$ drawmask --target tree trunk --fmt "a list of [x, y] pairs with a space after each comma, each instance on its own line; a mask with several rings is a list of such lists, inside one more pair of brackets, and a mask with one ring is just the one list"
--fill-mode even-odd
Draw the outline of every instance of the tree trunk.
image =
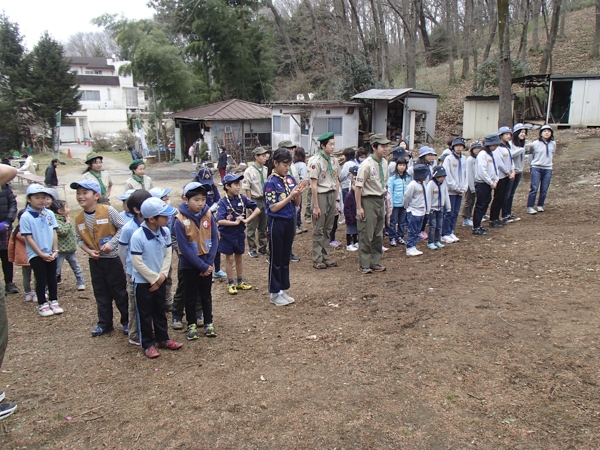
[[560, 18], [559, 25], [558, 38], [560, 39], [564, 39], [566, 38], [565, 29], [565, 25], [567, 13], [567, 8], [569, 1], [570, 0], [563, 0], [563, 5], [562, 5]]
[[423, 0], [414, 0], [415, 15], [417, 13], [417, 22], [418, 26], [425, 50], [425, 61], [427, 67], [433, 67], [434, 63], [433, 58], [431, 44], [428, 33], [426, 25], [426, 20], [424, 12], [423, 4]]
[[531, 50], [536, 54], [539, 50], [539, 17], [541, 2], [545, 0], [533, 0], [532, 7], [532, 35]]
[[355, 22], [358, 32], [360, 40], [362, 44], [365, 60], [366, 62], [370, 64], [370, 56], [368, 48], [365, 43], [365, 39], [362, 27], [360, 18], [359, 18], [356, 6], [356, 0], [348, 0], [351, 8], [353, 18]]
[[379, 24], [377, 8], [376, 7], [375, 0], [370, 0], [371, 7], [372, 21], [374, 25], [375, 32], [376, 52], [376, 57], [377, 63], [376, 65], [377, 81], [383, 81], [383, 70], [382, 47], [382, 37]]
[[454, 62], [453, 47], [454, 38], [452, 22], [452, 15], [451, 6], [450, 2], [447, 2], [446, 5], [445, 17], [446, 21], [446, 28], [448, 51], [449, 79], [449, 84], [454, 84], [456, 81], [454, 66]]
[[384, 18], [383, 7], [381, 0], [377, 0], [378, 16], [379, 24], [380, 36], [382, 40], [383, 48], [383, 54], [385, 73], [387, 77], [388, 83], [388, 87], [393, 88], [394, 86], [394, 80], [391, 68], [390, 56], [389, 49], [388, 34], [386, 33], [385, 26]]
[[496, 11], [492, 4], [490, 4], [490, 15], [489, 13], [490, 21], [490, 26], [488, 40], [482, 57], [482, 61], [486, 61], [489, 57], [490, 51], [491, 51], [491, 47], [495, 39], [496, 31], [498, 24], [498, 20]]
[[497, 0], [498, 29], [499, 45], [499, 117], [498, 126], [511, 126], [513, 122], [511, 105], [512, 101], [511, 87], [512, 83], [511, 76], [510, 42], [509, 35], [509, 0]]
[[473, 0], [465, 0], [465, 22], [463, 34], [463, 59], [462, 72], [461, 76], [463, 79], [467, 78], [469, 72], [470, 60], [469, 61], [471, 50], [473, 47], [472, 39], [473, 31]]
[[543, 52], [542, 57], [540, 64], [539, 73], [543, 74], [547, 73], [549, 63], [552, 56], [553, 49], [555, 44], [558, 32], [560, 16], [561, 12], [562, 0], [554, 0], [553, 11], [549, 35]]
[[527, 55], [527, 46], [528, 30], [530, 14], [531, 4], [531, 0], [526, 0], [525, 4], [523, 20], [523, 24], [518, 53], [519, 55], [519, 59], [524, 63], [526, 63]]
[[600, 55], [600, 0], [595, 0], [595, 30], [594, 39], [590, 56], [597, 59]]
[[[331, 64], [327, 52], [327, 47], [323, 39], [318, 26], [318, 19], [316, 14], [310, 3], [310, 0], [304, 0], [305, 5], [311, 14], [315, 36], [318, 45], [321, 50], [326, 74], [328, 80], [327, 85], [327, 92], [328, 98], [332, 99], [334, 94], [333, 87], [331, 83], [332, 71]], [[273, 0], [266, 0], [270, 3]], [[308, 100], [310, 98], [306, 97], [304, 98]]]
[[[411, 88], [416, 88], [416, 32], [419, 20], [413, 3], [411, 15], [409, 14], [408, 22], [404, 22], [405, 27], [406, 49], [407, 68], [406, 87]], [[410, 5], [413, 2], [405, 2]]]

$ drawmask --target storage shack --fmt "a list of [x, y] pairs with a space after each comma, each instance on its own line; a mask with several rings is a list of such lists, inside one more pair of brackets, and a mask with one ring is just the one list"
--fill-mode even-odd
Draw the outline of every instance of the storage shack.
[[[467, 96], [464, 101], [463, 124], [463, 132], [462, 136], [466, 139], [483, 139], [485, 135], [497, 132], [498, 128], [499, 114], [499, 96]], [[515, 108], [516, 101], [513, 97], [513, 117]], [[513, 127], [512, 123], [505, 126]]]

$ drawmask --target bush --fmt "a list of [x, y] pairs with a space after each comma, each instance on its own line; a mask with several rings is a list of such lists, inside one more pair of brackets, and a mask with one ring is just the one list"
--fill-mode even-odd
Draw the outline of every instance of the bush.
[[[483, 94], [489, 89], [498, 87], [499, 83], [499, 77], [498, 75], [499, 67], [497, 58], [489, 58], [478, 66], [475, 75], [477, 82], [478, 90], [473, 94]], [[519, 60], [511, 59], [511, 67], [512, 77], [514, 78], [523, 76], [527, 74], [527, 68], [526, 64]]]

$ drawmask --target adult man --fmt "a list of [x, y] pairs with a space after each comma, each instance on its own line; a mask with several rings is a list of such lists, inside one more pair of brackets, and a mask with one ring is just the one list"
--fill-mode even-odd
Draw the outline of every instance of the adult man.
[[59, 163], [58, 159], [54, 158], [46, 169], [45, 174], [45, 185], [48, 187], [54, 187], [58, 186], [58, 181], [56, 169]]
[[334, 224], [335, 217], [339, 212], [339, 203], [338, 199], [339, 183], [338, 177], [339, 173], [339, 165], [337, 159], [332, 156], [335, 148], [334, 132], [329, 132], [321, 135], [317, 138], [319, 145], [319, 152], [309, 160], [308, 169], [312, 196], [314, 225], [313, 230], [313, 267], [317, 269], [323, 269], [337, 266], [337, 262], [329, 260], [329, 237]]
[[365, 274], [384, 271], [385, 267], [379, 263], [382, 257], [383, 237], [383, 230], [385, 223], [385, 213], [384, 196], [386, 191], [388, 174], [386, 157], [390, 141], [382, 134], [375, 134], [369, 137], [373, 152], [359, 167], [355, 185], [355, 192], [357, 208], [359, 243], [359, 272]]
[[[254, 201], [257, 205], [261, 212], [256, 218], [247, 224], [247, 238], [249, 250], [248, 254], [253, 258], [257, 258], [259, 253], [267, 255], [267, 242], [266, 238], [267, 222], [267, 218], [264, 201], [263, 193], [264, 184], [268, 175], [268, 170], [265, 165], [270, 156], [270, 151], [262, 147], [258, 147], [253, 150], [254, 162], [249, 164], [248, 168], [244, 171], [244, 177], [242, 181], [241, 187], [245, 192], [246, 197]], [[258, 230], [258, 243], [255, 235]]]

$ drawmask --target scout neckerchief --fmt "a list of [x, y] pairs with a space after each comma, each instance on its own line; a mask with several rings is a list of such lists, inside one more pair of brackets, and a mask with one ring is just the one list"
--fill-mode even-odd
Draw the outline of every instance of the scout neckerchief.
[[443, 182], [438, 182], [434, 177], [434, 182], [438, 187], [438, 205], [441, 211], [442, 207], [442, 193], [441, 184], [442, 186]]
[[263, 168], [259, 169], [254, 162], [252, 165], [259, 173], [261, 181], [261, 191], [263, 187], [264, 189], [264, 177], [262, 169]]
[[319, 153], [317, 153], [327, 161], [330, 174], [332, 179], [335, 181], [335, 176], [333, 168], [331, 161], [331, 155], [326, 155], [323, 151], [319, 151]]
[[232, 204], [230, 200], [229, 195], [226, 195], [225, 197], [230, 208], [231, 208], [232, 212], [238, 216], [244, 216], [245, 214], [245, 206], [242, 198], [240, 194], [239, 195], [238, 193], [237, 198], [242, 205], [242, 211], [240, 212], [237, 211]]
[[428, 209], [428, 205], [427, 200], [426, 190], [423, 184], [423, 181], [417, 181], [421, 186], [423, 190], [423, 194], [425, 203], [425, 210], [427, 213]]
[[97, 179], [98, 182], [100, 186], [101, 191], [101, 195], [103, 195], [105, 194], [107, 190], [101, 178], [102, 174], [102, 172], [97, 173], [90, 169], [88, 172]]
[[543, 138], [538, 141], [542, 142], [546, 147], [547, 158], [548, 157], [550, 157], [549, 147], [550, 139], [549, 141], [545, 141]]
[[284, 186], [286, 193], [286, 197], [281, 199], [282, 200], [290, 196], [291, 192], [288, 185], [286, 176], [279, 175], [278, 173], [274, 172], [272, 172], [272, 175], [280, 179], [282, 183]]
[[141, 177], [141, 178], [137, 176], [133, 173], [132, 174], [132, 179], [141, 184], [142, 188], [142, 190], [145, 190], [144, 176]]
[[462, 161], [462, 156], [457, 154], [454, 150], [455, 149], [452, 149], [452, 153], [458, 161], [458, 174], [459, 182], [462, 182], [462, 164], [461, 159]]
[[510, 157], [511, 163], [515, 163], [514, 162], [511, 152], [510, 148], [510, 144], [508, 143], [504, 143], [503, 145], [508, 151], [508, 153]]
[[381, 185], [383, 190], [385, 190], [385, 186], [384, 173], [382, 165], [382, 160], [377, 160], [377, 157], [376, 159], [372, 153], [370, 156], [373, 160], [377, 162], [379, 167], [380, 181]]
[[489, 156], [491, 156], [495, 171], [495, 174], [498, 175], [498, 172], [496, 164], [495, 159], [492, 152], [489, 152], [486, 148], [486, 154], [487, 152]]

